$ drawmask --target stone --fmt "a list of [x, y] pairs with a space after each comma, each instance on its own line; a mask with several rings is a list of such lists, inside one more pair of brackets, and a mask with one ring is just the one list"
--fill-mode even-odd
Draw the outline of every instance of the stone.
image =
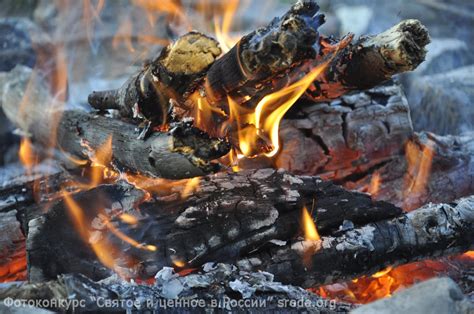
[[350, 312], [353, 314], [396, 314], [400, 313], [421, 314], [432, 313], [455, 314], [466, 314], [474, 312], [474, 306], [463, 294], [459, 288], [452, 279], [446, 277], [431, 279], [415, 285], [394, 295], [393, 297], [379, 300], [375, 302], [362, 306]]
[[472, 130], [474, 123], [474, 106], [472, 105], [474, 101], [474, 65], [471, 65], [447, 72], [434, 75], [423, 76], [413, 81], [412, 85], [408, 93], [408, 100], [410, 105], [413, 124], [416, 131], [428, 131], [443, 135], [451, 134], [455, 135]]

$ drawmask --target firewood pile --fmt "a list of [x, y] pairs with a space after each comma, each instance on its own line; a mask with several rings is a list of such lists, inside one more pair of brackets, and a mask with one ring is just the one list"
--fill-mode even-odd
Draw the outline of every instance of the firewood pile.
[[[460, 67], [472, 62], [460, 40], [439, 39], [438, 29], [431, 33], [431, 23], [408, 16], [370, 34], [368, 6], [334, 7], [323, 1], [322, 7], [329, 11], [327, 18], [315, 1], [304, 0], [280, 8], [278, 16], [231, 39], [228, 21], [238, 10], [238, 0], [225, 6], [217, 0], [201, 5], [185, 1], [154, 2], [136, 1], [118, 28], [111, 27], [123, 11], [118, 4], [65, 3], [66, 9], [42, 2], [31, 14], [37, 24], [26, 18], [0, 20], [6, 35], [0, 35], [0, 89], [2, 162], [0, 196], [0, 297], [4, 307], [30, 306], [55, 311], [145, 311], [165, 309], [183, 313], [199, 308], [209, 311], [281, 311], [366, 312], [361, 305], [387, 296], [436, 275], [453, 278], [427, 281], [411, 289], [424, 302], [411, 301], [406, 309], [425, 311], [432, 297], [456, 314], [471, 311], [474, 286], [472, 278], [474, 235], [474, 133], [468, 129], [472, 109], [463, 97], [472, 97], [472, 88], [456, 87], [454, 79], [468, 81], [473, 73]], [[422, 0], [419, 5], [472, 21], [472, 14], [459, 12], [454, 5]], [[215, 18], [215, 36], [204, 30], [210, 9], [223, 13], [222, 27]], [[368, 312], [384, 308], [393, 311], [402, 309], [388, 299], [369, 305]], [[455, 71], [438, 59], [445, 55], [462, 62]], [[407, 303], [408, 290], [395, 295], [393, 302]], [[449, 77], [450, 94], [435, 87], [443, 84], [443, 76]], [[10, 163], [12, 147], [18, 151], [20, 166]], [[188, 26], [199, 17], [204, 20], [198, 31]], [[86, 50], [84, 64], [73, 58]], [[339, 36], [323, 35], [339, 27]], [[139, 67], [126, 67], [132, 58]], [[446, 111], [456, 110], [450, 118]]]

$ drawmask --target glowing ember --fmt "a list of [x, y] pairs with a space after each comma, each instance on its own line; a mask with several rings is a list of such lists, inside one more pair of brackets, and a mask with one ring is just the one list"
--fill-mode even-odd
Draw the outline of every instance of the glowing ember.
[[447, 266], [444, 262], [426, 261], [403, 265], [393, 268], [390, 267], [369, 277], [361, 277], [350, 282], [328, 285], [310, 290], [322, 296], [333, 298], [343, 301], [353, 303], [368, 303], [381, 298], [389, 297], [398, 291], [414, 284], [418, 282], [426, 280], [444, 272], [447, 270]]

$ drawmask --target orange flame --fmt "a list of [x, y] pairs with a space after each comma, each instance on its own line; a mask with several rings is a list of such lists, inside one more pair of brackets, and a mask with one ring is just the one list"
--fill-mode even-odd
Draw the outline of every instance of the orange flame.
[[398, 291], [410, 286], [417, 282], [429, 279], [441, 272], [446, 271], [447, 267], [443, 262], [429, 261], [417, 262], [400, 266], [393, 268], [389, 267], [369, 277], [362, 277], [346, 283], [334, 284], [324, 286], [310, 290], [322, 296], [329, 298], [333, 298], [344, 302], [357, 303], [369, 303], [379, 299], [389, 297]]
[[102, 264], [107, 267], [111, 269], [115, 269], [116, 264], [114, 254], [115, 256], [115, 249], [109, 244], [105, 241], [91, 241], [92, 231], [89, 227], [89, 223], [84, 214], [82, 209], [72, 198], [68, 193], [64, 192], [63, 194], [63, 198], [76, 227], [77, 230], [82, 239], [84, 239], [90, 246]]
[[285, 114], [292, 106], [303, 94], [317, 77], [321, 74], [328, 64], [327, 62], [314, 68], [300, 80], [283, 89], [264, 97], [257, 106], [255, 112], [255, 125], [259, 132], [263, 132], [269, 135], [273, 148], [270, 152], [265, 154], [268, 158], [273, 156], [279, 151], [279, 125], [281, 120]]
[[405, 210], [411, 210], [419, 204], [411, 204], [411, 199], [420, 199], [423, 194], [425, 194], [429, 180], [434, 153], [433, 144], [430, 142], [420, 150], [420, 148], [413, 142], [409, 141], [406, 146], [406, 158], [408, 165], [407, 173], [405, 177], [404, 197], [405, 201]]
[[24, 137], [21, 141], [20, 146], [19, 153], [18, 151], [20, 161], [27, 170], [29, 172], [31, 172], [32, 167], [36, 165], [37, 161], [37, 157], [34, 151], [33, 146], [29, 138]]
[[314, 222], [306, 207], [303, 207], [302, 212], [302, 218], [301, 218], [303, 226], [304, 236], [306, 240], [320, 240], [320, 237]]
[[370, 185], [368, 191], [368, 193], [372, 195], [372, 196], [376, 196], [378, 193], [380, 188], [381, 182], [381, 178], [380, 173], [376, 172], [377, 173], [374, 173], [371, 179]]

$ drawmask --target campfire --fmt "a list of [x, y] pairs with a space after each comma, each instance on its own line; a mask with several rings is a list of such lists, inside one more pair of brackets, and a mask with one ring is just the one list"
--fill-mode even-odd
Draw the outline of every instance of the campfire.
[[[454, 313], [467, 313], [473, 308], [474, 224], [474, 133], [468, 130], [472, 111], [457, 95], [472, 97], [472, 90], [460, 86], [472, 77], [468, 47], [441, 37], [430, 19], [419, 15], [420, 8], [472, 22], [472, 14], [453, 5], [420, 0], [412, 17], [402, 0], [399, 15], [390, 6], [378, 8], [393, 24], [373, 32], [368, 21], [378, 21], [368, 6], [318, 4], [312, 0], [301, 0], [294, 3], [202, 0], [196, 1], [83, 1], [40, 2], [33, 8], [20, 8], [26, 17], [0, 19], [0, 104], [3, 112], [0, 145], [2, 149], [0, 204], [0, 295], [2, 312], [15, 308], [55, 311], [138, 311], [169, 310], [184, 312], [200, 308], [209, 311], [280, 311], [367, 312], [383, 309], [390, 313], [405, 309], [426, 313], [437, 301]], [[461, 83], [451, 92], [431, 90], [441, 79], [440, 72]], [[465, 62], [453, 70], [443, 57]], [[456, 111], [453, 118], [441, 113], [442, 106]]]

